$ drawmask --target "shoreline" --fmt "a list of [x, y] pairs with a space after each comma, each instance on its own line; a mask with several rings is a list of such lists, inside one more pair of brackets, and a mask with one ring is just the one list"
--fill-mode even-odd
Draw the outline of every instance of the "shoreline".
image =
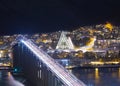
[[84, 68], [119, 68], [120, 66], [120, 65], [85, 65], [83, 66], [69, 66], [64, 68], [69, 69]]

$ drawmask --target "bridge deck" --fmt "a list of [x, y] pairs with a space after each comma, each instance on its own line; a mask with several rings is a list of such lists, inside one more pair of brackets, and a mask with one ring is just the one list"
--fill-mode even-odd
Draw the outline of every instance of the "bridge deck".
[[67, 86], [86, 86], [84, 83], [77, 79], [74, 75], [70, 73], [63, 67], [57, 62], [42, 50], [35, 45], [32, 41], [26, 38], [24, 38], [20, 41], [27, 46], [38, 58], [38, 59], [44, 63], [52, 73], [56, 75], [56, 77], [57, 77]]

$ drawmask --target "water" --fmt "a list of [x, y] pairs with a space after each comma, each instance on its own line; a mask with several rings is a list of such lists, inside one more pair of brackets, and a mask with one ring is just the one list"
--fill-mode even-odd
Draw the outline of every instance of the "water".
[[23, 84], [19, 81], [20, 79], [19, 77], [19, 80], [16, 80], [9, 71], [5, 70], [0, 70], [0, 86], [24, 86], [24, 84]]
[[94, 68], [90, 69], [89, 67], [89, 69], [83, 68], [77, 68], [79, 69], [70, 70], [75, 76], [81, 80], [88, 86], [120, 86], [120, 68]]
[[[120, 68], [94, 68], [90, 69], [89, 67], [89, 69], [83, 68], [77, 68], [79, 69], [68, 70], [71, 72], [78, 78], [84, 82], [87, 86], [120, 86]], [[9, 71], [5, 71], [1, 70], [3, 71], [0, 70], [0, 86], [28, 86], [23, 84], [22, 85], [21, 81], [25, 81], [19, 77], [13, 77], [11, 73]]]

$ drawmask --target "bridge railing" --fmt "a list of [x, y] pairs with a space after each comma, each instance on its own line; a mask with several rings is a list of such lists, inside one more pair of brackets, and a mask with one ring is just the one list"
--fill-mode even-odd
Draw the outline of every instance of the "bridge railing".
[[[28, 40], [28, 42], [30, 42], [33, 46], [34, 44], [34, 48], [35, 47], [39, 50], [45, 55], [53, 62], [62, 69], [73, 78], [77, 81], [80, 82], [77, 78], [76, 80], [76, 77], [72, 74], [68, 72], [70, 71], [67, 70], [61, 65], [51, 57], [42, 50], [36, 46], [33, 42], [30, 41], [32, 40]], [[53, 64], [53, 66], [54, 66], [54, 65]], [[52, 71], [52, 70], [51, 69], [51, 71]]]
[[68, 71], [56, 61], [52, 58], [50, 56], [37, 46], [30, 40], [22, 36], [22, 42], [27, 46], [39, 57], [41, 57], [38, 59], [42, 60], [43, 63], [47, 66], [49, 70], [59, 78], [65, 85], [70, 86], [87, 86], [85, 84], [76, 78], [73, 74]]

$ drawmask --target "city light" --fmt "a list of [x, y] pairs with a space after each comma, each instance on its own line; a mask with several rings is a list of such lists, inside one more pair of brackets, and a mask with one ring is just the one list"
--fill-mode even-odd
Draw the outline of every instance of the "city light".
[[82, 50], [84, 52], [91, 51], [95, 51], [93, 49], [95, 41], [96, 41], [96, 37], [90, 37], [90, 38], [86, 44], [86, 45], [81, 47], [75, 50], [77, 51]]
[[111, 31], [112, 31], [113, 27], [111, 23], [107, 22], [105, 25], [105, 29], [106, 28]]
[[95, 65], [103, 65], [105, 63], [103, 62], [93, 61], [91, 62], [90, 63], [90, 64]]

